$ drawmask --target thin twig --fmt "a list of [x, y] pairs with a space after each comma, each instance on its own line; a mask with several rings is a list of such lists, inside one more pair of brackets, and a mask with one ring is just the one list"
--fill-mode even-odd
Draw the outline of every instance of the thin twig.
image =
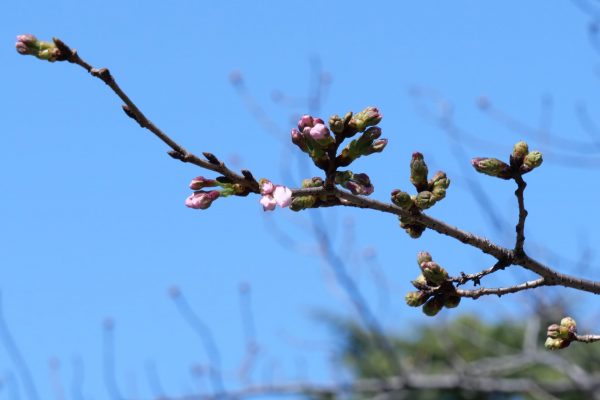
[[471, 298], [476, 299], [482, 296], [489, 295], [496, 295], [499, 297], [506, 294], [515, 293], [521, 291], [549, 285], [544, 278], [540, 278], [535, 280], [525, 282], [521, 284], [508, 287], [492, 288], [481, 288], [473, 290], [469, 290], [457, 289], [456, 292], [459, 296], [463, 297], [467, 297]]
[[518, 222], [516, 226], [516, 242], [514, 251], [518, 255], [524, 254], [524, 248], [525, 237], [524, 233], [525, 221], [528, 214], [524, 204], [524, 191], [527, 185], [520, 174], [515, 174], [514, 179], [518, 186], [517, 190], [515, 192], [518, 202], [519, 213]]
[[95, 68], [80, 57], [76, 50], [72, 50], [61, 41], [55, 38], [55, 42], [63, 54], [68, 54], [66, 60], [83, 68], [93, 76], [101, 80], [124, 102], [123, 109], [127, 115], [133, 119], [142, 127], [150, 131], [171, 148], [170, 156], [183, 162], [190, 163], [209, 170], [219, 173], [237, 183], [244, 185], [250, 192], [259, 193], [258, 182], [236, 173], [227, 168], [223, 162], [219, 161], [216, 157], [212, 158], [206, 154], [208, 161], [204, 160], [189, 152], [149, 120], [131, 99], [120, 87], [110, 72], [107, 68]]
[[590, 334], [586, 335], [575, 335], [575, 340], [579, 342], [588, 343], [592, 343], [598, 341], [600, 341], [600, 335], [595, 335]]

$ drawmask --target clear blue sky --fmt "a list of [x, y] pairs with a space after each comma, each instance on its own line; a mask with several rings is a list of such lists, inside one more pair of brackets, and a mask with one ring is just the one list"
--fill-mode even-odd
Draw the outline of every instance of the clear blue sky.
[[[51, 3], [5, 1], [0, 4], [0, 31], [2, 146], [0, 180], [3, 184], [0, 232], [0, 282], [5, 318], [31, 370], [41, 399], [54, 398], [48, 363], [52, 357], [60, 361], [60, 380], [70, 399], [74, 372], [71, 361], [79, 357], [85, 366], [84, 394], [86, 399], [109, 399], [102, 378], [102, 320], [114, 318], [118, 382], [125, 396], [148, 399], [152, 393], [146, 377], [147, 363], [153, 362], [169, 395], [178, 395], [209, 386], [203, 378], [199, 385], [190, 374], [190, 366], [208, 361], [198, 338], [182, 319], [166, 292], [171, 285], [179, 285], [190, 303], [212, 331], [221, 352], [228, 387], [234, 387], [244, 348], [237, 287], [243, 282], [251, 284], [257, 336], [262, 349], [253, 380], [306, 378], [321, 381], [331, 380], [327, 350], [333, 337], [310, 315], [317, 309], [353, 316], [351, 308], [315, 254], [314, 241], [304, 228], [308, 215], [281, 210], [265, 216], [256, 197], [220, 199], [206, 212], [184, 208], [189, 180], [198, 175], [215, 176], [169, 159], [164, 145], [124, 115], [117, 98], [103, 84], [71, 64], [49, 64], [14, 52], [15, 35], [32, 32], [41, 38], [60, 37], [94, 65], [109, 67], [121, 85], [155, 123], [193, 152], [208, 151], [264, 177], [292, 186], [300, 184], [282, 173], [283, 164], [297, 170], [288, 140], [292, 116], [308, 111], [302, 104], [291, 108], [271, 101], [272, 90], [305, 98], [310, 82], [310, 60], [317, 56], [333, 78], [320, 117], [376, 105], [385, 114], [381, 126], [390, 142], [385, 152], [356, 162], [357, 172], [368, 172], [376, 186], [374, 197], [386, 201], [392, 188], [409, 189], [408, 164], [412, 151], [422, 150], [432, 170], [444, 169], [453, 181], [447, 199], [432, 209], [430, 214], [509, 246], [516, 212], [512, 183], [477, 175], [455, 160], [450, 140], [421, 113], [410, 88], [436, 92], [452, 103], [456, 123], [478, 139], [496, 143], [485, 151], [464, 142], [468, 156], [506, 156], [525, 132], [509, 128], [479, 112], [475, 100], [484, 95], [506, 113], [535, 128], [540, 126], [542, 98], [552, 98], [550, 131], [557, 136], [590, 143], [590, 138], [578, 123], [574, 106], [583, 102], [600, 122], [598, 56], [587, 39], [588, 18], [570, 2], [457, 0], [452, 2], [394, 1], [230, 1], [124, 2], [109, 0], [99, 3], [57, 0]], [[430, 231], [417, 241], [408, 238], [392, 217], [354, 210], [324, 210], [336, 244], [348, 254], [348, 267], [388, 330], [394, 331], [424, 320], [419, 310], [403, 306], [403, 297], [416, 273], [415, 253], [426, 248], [451, 272], [474, 271], [490, 266], [490, 258]], [[535, 243], [573, 260], [600, 238], [590, 222], [598, 221], [598, 169], [571, 169], [549, 154], [542, 168], [528, 176], [526, 199], [530, 214], [526, 227], [531, 253], [549, 262], [557, 261]], [[248, 88], [276, 124], [281, 141], [266, 133], [228, 81], [230, 71], [242, 71]], [[438, 321], [468, 310], [484, 316], [515, 313], [514, 305], [526, 298], [516, 296], [508, 303], [497, 298], [465, 302], [458, 310], [443, 313]], [[483, 185], [496, 212], [510, 223], [503, 231], [494, 230], [468, 190], [467, 176]], [[380, 302], [380, 293], [371, 276], [373, 264], [364, 261], [371, 248], [391, 287], [389, 304]], [[271, 233], [275, 225], [298, 242], [297, 253], [281, 246]], [[8, 380], [17, 368], [0, 345], [0, 379]], [[599, 299], [581, 295], [587, 306], [578, 316], [591, 322]], [[508, 273], [488, 284], [508, 284], [529, 275]], [[529, 146], [556, 152], [542, 136], [534, 135]], [[11, 399], [9, 383], [0, 390], [0, 399]], [[593, 268], [587, 276], [599, 278]]]

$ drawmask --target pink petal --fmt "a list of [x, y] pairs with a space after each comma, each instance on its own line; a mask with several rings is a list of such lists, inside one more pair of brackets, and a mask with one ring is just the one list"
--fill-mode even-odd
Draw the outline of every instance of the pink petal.
[[263, 210], [266, 211], [272, 211], [275, 207], [277, 203], [272, 195], [263, 195], [260, 200], [260, 204], [263, 206]]
[[286, 207], [290, 205], [292, 201], [292, 193], [290, 189], [284, 186], [278, 186], [280, 185], [276, 186], [274, 192], [273, 191], [273, 196], [277, 204], [281, 207]]

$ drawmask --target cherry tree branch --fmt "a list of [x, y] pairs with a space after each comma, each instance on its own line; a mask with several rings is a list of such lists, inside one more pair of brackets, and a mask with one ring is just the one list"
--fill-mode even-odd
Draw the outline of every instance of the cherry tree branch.
[[93, 76], [101, 80], [124, 102], [123, 109], [125, 113], [142, 127], [150, 131], [173, 150], [167, 153], [172, 157], [186, 163], [190, 163], [209, 170], [219, 173], [228, 178], [235, 183], [242, 184], [252, 192], [259, 193], [258, 183], [249, 171], [243, 170], [241, 176], [231, 170], [222, 162], [212, 154], [207, 152], [203, 153], [206, 159], [205, 161], [187, 150], [154, 124], [138, 107], [122, 89], [117, 83], [115, 79], [107, 68], [96, 68], [81, 58], [76, 50], [70, 48], [60, 40], [55, 38], [54, 42], [66, 61], [80, 66]]
[[516, 293], [521, 291], [549, 285], [545, 279], [546, 278], [540, 278], [535, 280], [525, 282], [521, 284], [508, 287], [492, 288], [481, 288], [473, 290], [467, 290], [457, 289], [456, 292], [459, 296], [463, 297], [467, 297], [471, 298], [476, 299], [482, 296], [489, 295], [496, 295], [499, 297], [506, 294]]

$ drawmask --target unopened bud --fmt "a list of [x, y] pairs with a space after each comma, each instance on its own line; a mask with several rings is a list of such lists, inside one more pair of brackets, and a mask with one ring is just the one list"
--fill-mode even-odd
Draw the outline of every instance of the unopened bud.
[[329, 137], [330, 135], [329, 129], [324, 125], [324, 124], [320, 123], [315, 125], [310, 129], [309, 133], [312, 139], [319, 141], [323, 140]]
[[213, 187], [218, 186], [218, 182], [215, 180], [205, 178], [205, 177], [200, 176], [195, 178], [191, 181], [189, 186], [191, 190], [195, 190], [194, 191], [202, 189], [208, 187]]
[[432, 192], [426, 191], [422, 191], [417, 194], [415, 201], [416, 206], [421, 209], [427, 209], [433, 206], [436, 202], [435, 196], [434, 196]]
[[300, 196], [293, 198], [293, 199], [289, 207], [292, 211], [299, 211], [305, 209], [310, 208], [315, 204], [316, 200], [316, 196], [312, 195], [308, 195], [306, 196]]
[[448, 189], [448, 188], [450, 184], [450, 180], [451, 179], [447, 178], [446, 173], [442, 171], [438, 171], [428, 182], [430, 190], [435, 190], [433, 189], [439, 188]]
[[461, 297], [456, 294], [446, 294], [444, 300], [444, 307], [449, 308], [457, 308], [461, 301]]
[[559, 337], [560, 335], [560, 325], [556, 324], [551, 324], [553, 325], [548, 326], [547, 331], [547, 337], [552, 338], [554, 339]]
[[322, 178], [318, 177], [314, 177], [312, 178], [303, 180], [302, 183], [301, 187], [304, 188], [322, 187], [324, 183]]
[[407, 224], [405, 228], [406, 233], [412, 238], [415, 239], [419, 238], [425, 230], [427, 228], [423, 225], [419, 224]]
[[425, 303], [422, 309], [423, 313], [427, 315], [428, 316], [434, 316], [441, 310], [444, 305], [444, 300], [441, 296], [437, 295], [436, 295]]
[[186, 199], [185, 204], [187, 207], [195, 209], [206, 209], [210, 207], [213, 201], [217, 199], [220, 195], [219, 191], [214, 190], [212, 191], [196, 191]]
[[314, 120], [312, 116], [308, 115], [303, 115], [300, 119], [298, 123], [298, 130], [302, 132], [306, 127], [311, 128], [314, 126]]
[[564, 317], [560, 322], [560, 326], [568, 328], [569, 330], [570, 331], [574, 333], [577, 331], [576, 322], [573, 318], [569, 317]]
[[415, 280], [411, 281], [412, 284], [416, 289], [423, 290], [427, 289], [429, 286], [427, 283], [426, 279], [423, 274], [420, 274]]
[[522, 173], [527, 173], [538, 167], [542, 164], [543, 160], [542, 153], [538, 151], [533, 151], [526, 155], [520, 168]]
[[421, 267], [422, 264], [426, 262], [430, 262], [432, 261], [432, 257], [430, 253], [426, 251], [422, 251], [417, 254], [417, 262], [419, 267]]
[[557, 350], [565, 348], [569, 346], [571, 341], [567, 340], [558, 338], [554, 339], [555, 338], [548, 337], [545, 342], [545, 347], [550, 350]]
[[15, 45], [17, 52], [23, 55], [32, 55], [40, 59], [52, 62], [57, 61], [60, 56], [60, 51], [54, 42], [47, 42], [38, 40], [34, 35], [28, 34], [17, 36], [17, 41]]
[[498, 177], [502, 179], [510, 179], [512, 176], [510, 166], [502, 161], [495, 158], [475, 158], [471, 160], [471, 163], [476, 170], [481, 173], [491, 176]]
[[408, 292], [405, 296], [405, 301], [408, 306], [413, 307], [418, 307], [422, 305], [426, 302], [429, 297], [430, 296], [421, 291], [418, 291], [414, 292]]
[[427, 189], [428, 183], [427, 178], [428, 172], [428, 168], [424, 160], [423, 155], [419, 152], [414, 152], [412, 156], [410, 164], [410, 180], [419, 192]]
[[363, 155], [369, 155], [382, 152], [384, 150], [388, 143], [388, 139], [383, 138], [385, 139], [380, 139], [374, 140], [372, 144], [363, 152]]
[[367, 108], [353, 116], [350, 121], [349, 124], [352, 128], [359, 132], [364, 131], [367, 127], [377, 125], [381, 121], [382, 117], [377, 108], [373, 107], [367, 107]]
[[391, 192], [391, 201], [397, 206], [404, 209], [409, 209], [412, 205], [413, 207], [414, 203], [409, 194], [399, 190], [397, 189]]
[[330, 117], [329, 122], [329, 126], [332, 132], [336, 134], [340, 134], [344, 131], [345, 125], [343, 120], [338, 115], [334, 115]]
[[512, 154], [512, 158], [519, 164], [517, 165], [521, 165], [524, 159], [527, 155], [529, 153], [529, 149], [527, 143], [523, 141], [518, 141], [514, 146]]
[[296, 145], [304, 152], [308, 152], [308, 148], [307, 146], [306, 139], [302, 132], [301, 132], [295, 128], [291, 130], [291, 136], [292, 142]]
[[420, 263], [421, 270], [427, 281], [431, 286], [440, 286], [448, 277], [447, 271], [438, 264], [432, 261]]

